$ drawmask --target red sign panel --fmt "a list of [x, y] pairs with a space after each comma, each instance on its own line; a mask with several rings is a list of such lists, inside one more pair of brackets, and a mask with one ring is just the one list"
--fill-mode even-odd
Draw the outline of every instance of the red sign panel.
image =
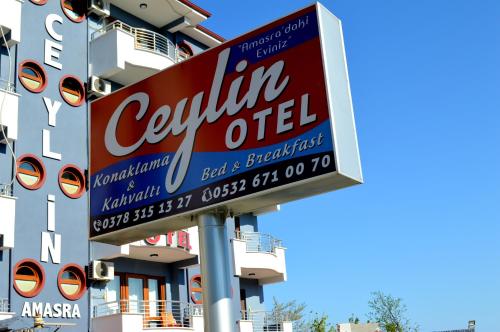
[[[263, 207], [335, 188], [334, 184], [326, 181], [324, 186], [307, 193], [294, 194], [293, 185], [305, 180], [337, 173], [334, 128], [325, 71], [318, 11], [316, 6], [312, 6], [238, 38], [92, 103], [91, 108], [91, 159], [90, 176], [91, 206], [90, 237], [116, 243], [144, 237], [158, 229], [150, 225], [165, 220], [165, 229], [183, 227], [187, 224], [173, 222], [200, 211], [223, 205], [237, 213], [249, 212]], [[125, 235], [124, 229], [136, 230]]]

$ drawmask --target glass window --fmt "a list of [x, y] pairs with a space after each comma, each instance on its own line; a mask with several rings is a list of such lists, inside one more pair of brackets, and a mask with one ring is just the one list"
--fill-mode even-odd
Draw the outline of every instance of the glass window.
[[201, 275], [196, 275], [192, 277], [190, 285], [191, 293], [191, 297], [192, 301], [196, 304], [201, 304], [203, 303], [202, 294], [202, 286]]
[[65, 195], [71, 198], [78, 198], [82, 196], [85, 191], [85, 177], [83, 173], [77, 166], [73, 165], [66, 165], [60, 170], [59, 175], [59, 185], [61, 189]]
[[148, 284], [149, 306], [149, 315], [152, 316], [160, 316], [159, 307], [160, 303], [158, 301], [160, 300], [159, 293], [158, 280], [154, 279], [148, 279]]
[[186, 60], [192, 56], [193, 54], [192, 50], [190, 46], [183, 42], [180, 42], [178, 46], [178, 62]]
[[40, 188], [44, 184], [45, 180], [45, 169], [43, 165], [42, 161], [35, 156], [30, 154], [26, 154], [18, 158], [17, 162], [16, 177], [18, 181], [21, 185], [27, 189], [31, 190], [35, 190]]
[[42, 266], [37, 262], [31, 259], [26, 259], [17, 263], [14, 269], [14, 288], [21, 296], [26, 297], [33, 297], [39, 294], [42, 289], [44, 285], [44, 272]]
[[64, 100], [70, 105], [75, 107], [80, 106], [83, 102], [85, 98], [85, 94], [84, 85], [79, 79], [73, 76], [64, 76], [60, 82], [60, 93]]
[[142, 302], [144, 300], [143, 285], [143, 279], [139, 278], [128, 278], [128, 284], [129, 298], [128, 296], [129, 304], [129, 312], [135, 313], [139, 313], [141, 308]]
[[61, 6], [66, 16], [72, 21], [76, 23], [82, 22], [84, 20], [85, 16], [85, 12], [87, 1], [85, 0], [61, 0]]
[[19, 72], [18, 77], [22, 85], [29, 91], [34, 93], [38, 93], [42, 92], [45, 88], [47, 84], [47, 75], [45, 71], [42, 66], [33, 60], [27, 60], [19, 63]]
[[85, 274], [82, 268], [77, 265], [73, 264], [68, 264], [61, 269], [58, 276], [58, 287], [61, 293], [66, 299], [71, 300], [75, 300], [80, 299], [83, 295], [85, 291]]

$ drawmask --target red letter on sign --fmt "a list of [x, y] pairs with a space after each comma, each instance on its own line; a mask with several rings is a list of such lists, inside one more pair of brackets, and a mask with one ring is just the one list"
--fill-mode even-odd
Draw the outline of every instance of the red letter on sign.
[[154, 245], [158, 243], [160, 239], [160, 235], [155, 235], [157, 236], [150, 237], [146, 239], [145, 238], [146, 243], [151, 244], [149, 245]]
[[178, 247], [184, 248], [188, 250], [192, 249], [191, 248], [189, 238], [189, 233], [184, 231], [180, 231], [177, 233], [178, 239]]

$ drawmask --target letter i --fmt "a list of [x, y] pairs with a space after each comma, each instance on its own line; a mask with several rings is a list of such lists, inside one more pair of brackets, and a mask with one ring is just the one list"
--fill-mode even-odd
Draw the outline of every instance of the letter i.
[[54, 232], [55, 230], [55, 196], [53, 195], [48, 195], [47, 200], [47, 230], [50, 231]]

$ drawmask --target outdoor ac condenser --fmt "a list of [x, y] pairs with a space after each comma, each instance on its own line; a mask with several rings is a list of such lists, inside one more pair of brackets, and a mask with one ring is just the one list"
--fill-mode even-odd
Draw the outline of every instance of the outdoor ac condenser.
[[94, 280], [105, 281], [109, 281], [114, 279], [114, 265], [112, 262], [108, 262], [96, 260], [93, 260], [89, 265], [89, 274], [88, 272], [89, 279]]

